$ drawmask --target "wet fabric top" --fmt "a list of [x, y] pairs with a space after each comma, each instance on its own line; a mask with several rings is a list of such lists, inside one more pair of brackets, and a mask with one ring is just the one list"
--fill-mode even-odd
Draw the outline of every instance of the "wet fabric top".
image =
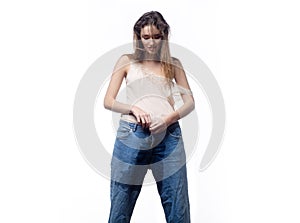
[[[174, 104], [181, 99], [180, 94], [191, 94], [190, 90], [183, 88], [177, 85], [173, 82], [169, 83], [166, 78], [153, 72], [148, 70], [140, 63], [136, 62], [131, 62], [129, 70], [126, 76], [126, 104], [134, 105], [140, 108], [149, 113], [152, 119], [161, 118], [171, 113], [175, 110]], [[132, 122], [136, 122], [135, 117], [131, 115], [121, 114], [121, 119]]]

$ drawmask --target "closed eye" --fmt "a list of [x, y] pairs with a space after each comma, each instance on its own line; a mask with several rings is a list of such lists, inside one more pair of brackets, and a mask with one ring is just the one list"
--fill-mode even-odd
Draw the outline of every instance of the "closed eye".
[[146, 40], [150, 39], [150, 36], [148, 35], [142, 35], [142, 38]]
[[[162, 35], [160, 34], [155, 34], [154, 36], [153, 34], [152, 38], [158, 40], [156, 39], [161, 39], [162, 37]], [[150, 39], [151, 37], [150, 35], [142, 35], [142, 38], [146, 40]]]
[[162, 35], [160, 34], [156, 34], [156, 36], [155, 34], [153, 38], [156, 39], [161, 39], [162, 37]]

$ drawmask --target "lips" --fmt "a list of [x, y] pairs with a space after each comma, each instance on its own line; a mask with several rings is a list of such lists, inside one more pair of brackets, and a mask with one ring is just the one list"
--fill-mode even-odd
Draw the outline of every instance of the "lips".
[[157, 48], [155, 47], [148, 47], [147, 46], [148, 50], [153, 51]]

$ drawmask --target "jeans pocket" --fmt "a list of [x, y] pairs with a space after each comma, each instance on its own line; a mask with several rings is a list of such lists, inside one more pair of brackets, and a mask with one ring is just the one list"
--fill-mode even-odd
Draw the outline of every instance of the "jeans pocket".
[[120, 125], [117, 131], [116, 138], [119, 139], [126, 139], [129, 135], [132, 130], [131, 130], [130, 126], [122, 125]]
[[181, 138], [182, 136], [181, 128], [178, 126], [175, 128], [168, 128], [167, 131], [169, 135], [175, 138]]

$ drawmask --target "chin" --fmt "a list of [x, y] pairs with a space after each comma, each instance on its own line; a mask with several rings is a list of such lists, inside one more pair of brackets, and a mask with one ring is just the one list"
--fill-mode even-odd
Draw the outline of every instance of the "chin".
[[147, 53], [151, 55], [156, 55], [158, 52], [158, 50], [152, 51], [148, 51], [147, 49]]

